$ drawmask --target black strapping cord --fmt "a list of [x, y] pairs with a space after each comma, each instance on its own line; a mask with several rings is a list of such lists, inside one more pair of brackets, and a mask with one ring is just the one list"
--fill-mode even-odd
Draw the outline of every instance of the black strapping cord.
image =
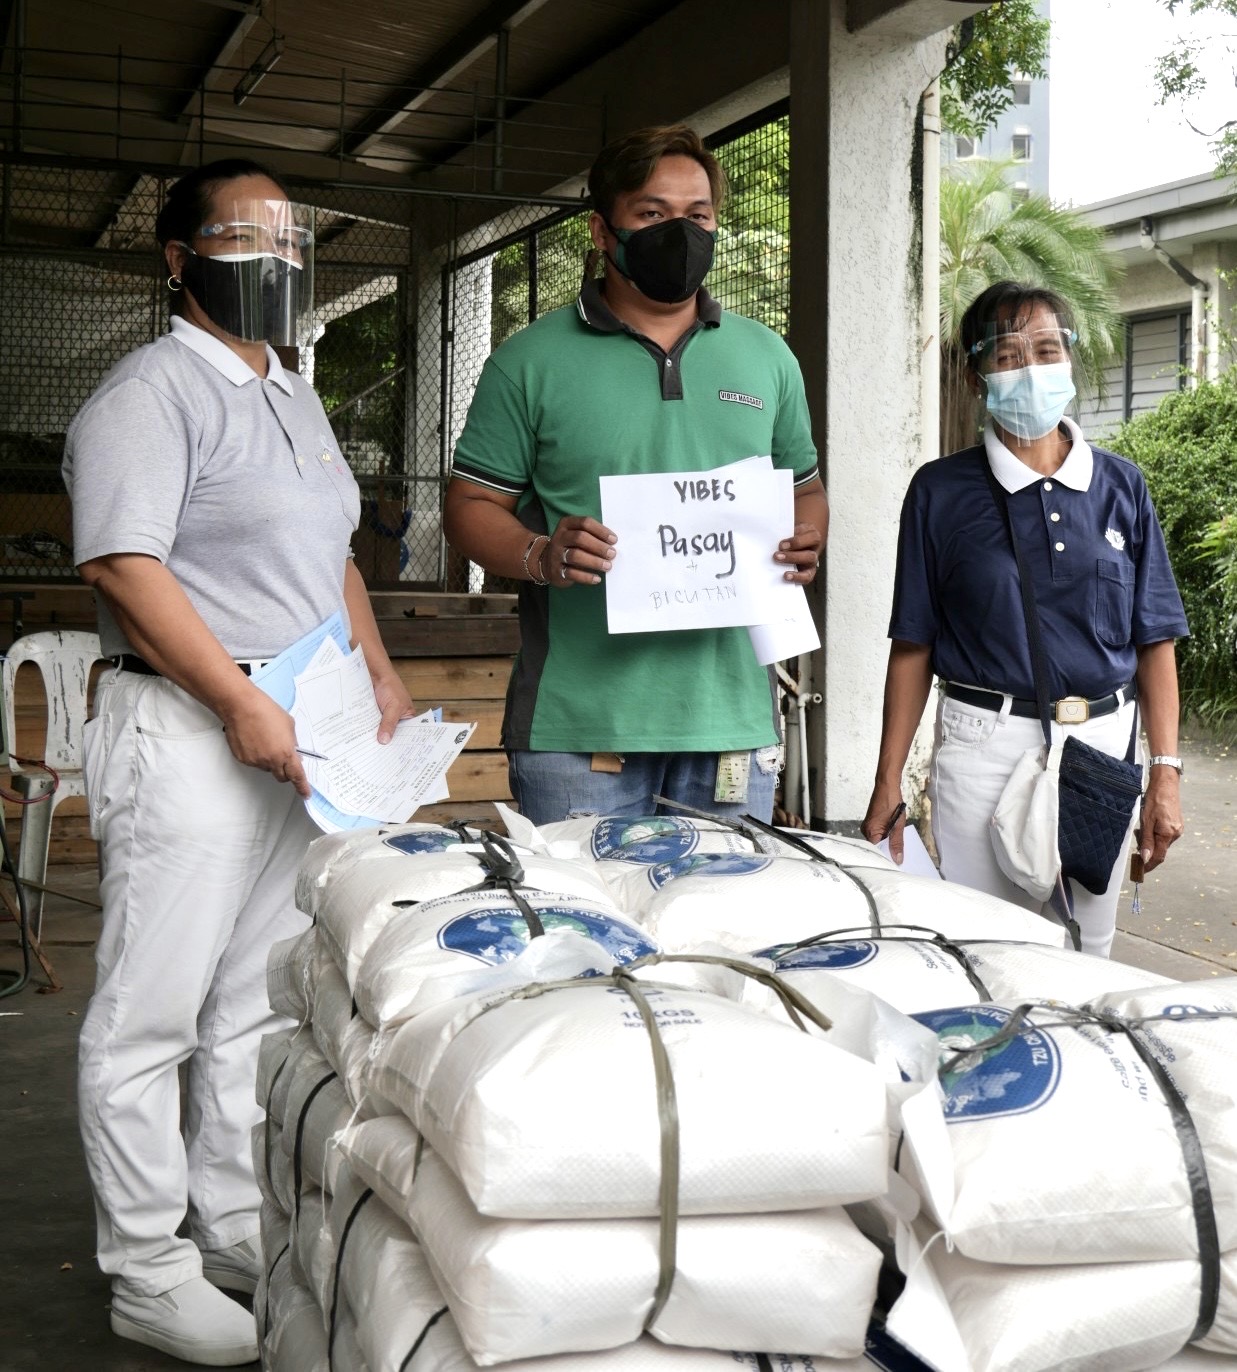
[[545, 934], [545, 927], [536, 911], [519, 890], [526, 882], [525, 872], [513, 847], [504, 837], [487, 830], [481, 830], [477, 834], [483, 850], [478, 857], [487, 874], [483, 881], [468, 889], [477, 891], [490, 890], [502, 890], [508, 895], [524, 919], [531, 939]]
[[334, 1372], [333, 1347], [337, 1328], [342, 1265], [345, 1248], [355, 1222], [362, 1208], [374, 1194], [372, 1188], [366, 1188], [358, 1199], [349, 1213], [341, 1233], [336, 1255], [332, 1284], [331, 1304], [327, 1334], [328, 1372]]
[[282, 1258], [290, 1253], [290, 1243], [286, 1243], [270, 1264], [266, 1272], [267, 1291], [263, 1335], [264, 1339], [270, 1333], [271, 1319], [271, 1306], [269, 1289], [271, 1279], [275, 1269]]
[[332, 1081], [337, 1079], [337, 1072], [331, 1071], [318, 1082], [308, 1094], [299, 1114], [296, 1130], [293, 1154], [295, 1218], [299, 1224], [301, 1209], [301, 1198], [303, 1175], [303, 1138], [308, 1114], [318, 1094]]
[[401, 1362], [399, 1366], [398, 1372], [406, 1372], [413, 1359], [419, 1351], [428, 1335], [436, 1324], [449, 1313], [449, 1307], [444, 1305], [430, 1317], [407, 1354]]

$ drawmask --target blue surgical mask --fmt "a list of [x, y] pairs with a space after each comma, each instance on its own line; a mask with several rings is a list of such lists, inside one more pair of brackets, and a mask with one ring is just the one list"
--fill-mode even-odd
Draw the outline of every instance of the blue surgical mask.
[[987, 388], [986, 405], [989, 416], [1005, 430], [1027, 443], [1043, 437], [1056, 428], [1076, 393], [1069, 361], [987, 373], [982, 376]]

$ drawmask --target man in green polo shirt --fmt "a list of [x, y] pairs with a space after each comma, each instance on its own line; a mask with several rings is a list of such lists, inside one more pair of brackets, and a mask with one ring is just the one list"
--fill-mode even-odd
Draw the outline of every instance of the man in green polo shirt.
[[452, 546], [494, 574], [519, 579], [522, 644], [509, 687], [503, 735], [516, 801], [535, 824], [583, 813], [648, 815], [658, 795], [721, 815], [771, 816], [779, 732], [772, 673], [757, 663], [746, 629], [729, 628], [609, 635], [602, 578], [622, 549], [600, 519], [600, 476], [705, 470], [763, 454], [795, 475], [795, 529], [771, 554], [798, 585], [813, 581], [827, 532], [828, 504], [818, 473], [800, 370], [783, 340], [759, 323], [723, 311], [701, 286], [711, 262], [725, 175], [693, 130], [681, 125], [638, 131], [604, 148], [590, 172], [590, 236], [608, 266], [603, 279], [586, 281], [576, 304], [547, 314], [502, 345], [485, 363], [455, 455], [443, 520]]

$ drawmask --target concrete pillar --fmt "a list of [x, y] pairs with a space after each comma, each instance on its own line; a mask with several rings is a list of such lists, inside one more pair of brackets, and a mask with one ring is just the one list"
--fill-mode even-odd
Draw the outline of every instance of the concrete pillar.
[[1192, 270], [1208, 287], [1206, 299], [1206, 357], [1202, 375], [1204, 379], [1214, 381], [1237, 360], [1237, 243], [1226, 241], [1212, 241], [1195, 245], [1192, 257]]
[[902, 35], [847, 31], [844, 0], [793, 0], [791, 15], [791, 343], [803, 367], [822, 467], [832, 506], [832, 527], [816, 607], [822, 622], [822, 649], [813, 664], [813, 686], [826, 697], [810, 721], [814, 816], [832, 823], [858, 820], [865, 812], [878, 749], [889, 614], [900, 504], [909, 478], [927, 449], [921, 393], [924, 342], [937, 328], [922, 318], [923, 293], [921, 96], [943, 66], [946, 33], [911, 43]]

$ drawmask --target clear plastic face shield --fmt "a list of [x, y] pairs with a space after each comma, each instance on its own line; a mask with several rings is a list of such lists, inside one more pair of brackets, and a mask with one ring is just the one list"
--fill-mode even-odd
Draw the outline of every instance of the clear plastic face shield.
[[313, 208], [283, 199], [229, 199], [226, 184], [214, 197], [211, 217], [185, 246], [189, 250], [181, 276], [184, 285], [207, 316], [227, 335], [250, 342], [268, 342], [276, 346], [303, 347], [312, 343], [313, 271]]
[[1072, 349], [1078, 337], [1065, 319], [1041, 307], [1027, 317], [993, 323], [984, 339], [971, 346], [971, 359], [980, 378], [988, 412], [996, 424], [1025, 443], [1053, 433], [1076, 393], [1072, 372]]

